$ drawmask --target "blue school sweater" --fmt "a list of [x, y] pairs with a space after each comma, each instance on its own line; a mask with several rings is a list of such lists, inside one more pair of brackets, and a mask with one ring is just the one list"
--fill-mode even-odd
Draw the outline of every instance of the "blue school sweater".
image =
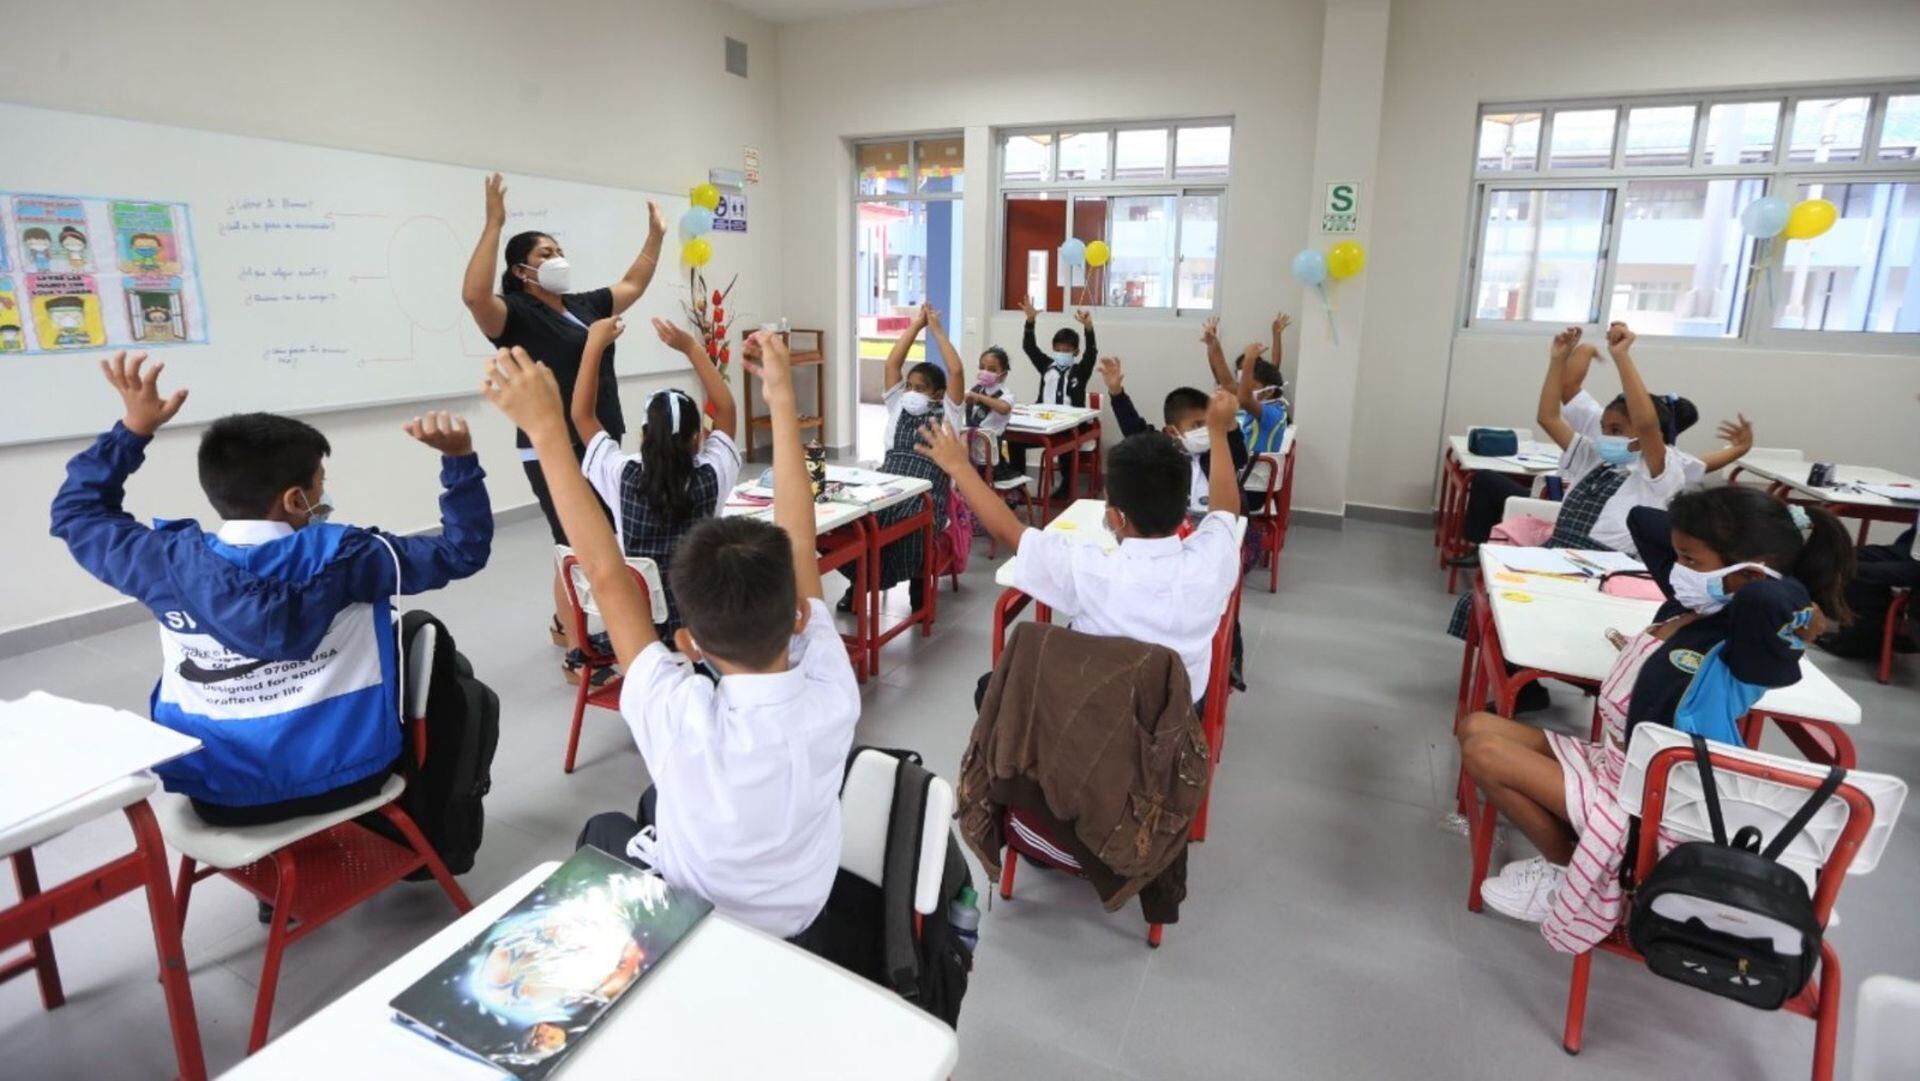
[[190, 520], [157, 520], [151, 529], [122, 510], [125, 480], [142, 464], [148, 440], [117, 424], [69, 462], [67, 476], [52, 505], [52, 531], [89, 573], [145, 605], [159, 623], [165, 666], [150, 699], [154, 721], [202, 740], [203, 749], [156, 768], [168, 790], [220, 805], [247, 806], [315, 795], [385, 771], [400, 754], [399, 675], [389, 598], [433, 589], [481, 570], [490, 552], [493, 519], [477, 457], [442, 458], [441, 536], [402, 537], [353, 526], [317, 523], [264, 543], [242, 547], [225, 543]]

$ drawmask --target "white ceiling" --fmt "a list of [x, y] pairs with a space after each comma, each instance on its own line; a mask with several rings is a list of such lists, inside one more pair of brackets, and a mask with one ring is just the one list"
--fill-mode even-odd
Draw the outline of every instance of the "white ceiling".
[[821, 20], [936, 6], [955, 0], [729, 0], [733, 6], [773, 23], [789, 25]]

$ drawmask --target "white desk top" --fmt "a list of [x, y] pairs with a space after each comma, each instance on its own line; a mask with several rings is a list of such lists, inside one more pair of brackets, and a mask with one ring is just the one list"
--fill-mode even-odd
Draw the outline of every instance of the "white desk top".
[[47, 839], [46, 823], [56, 818], [67, 822], [66, 829], [87, 817], [120, 808], [135, 799], [99, 808], [76, 820], [71, 817], [75, 807], [95, 807], [99, 793], [155, 766], [198, 750], [202, 742], [135, 714], [102, 705], [80, 702], [37, 691], [13, 701], [0, 701], [0, 842], [31, 835], [37, 838], [16, 844], [9, 852]]
[[[1555, 472], [1561, 455], [1561, 448], [1550, 442], [1520, 442], [1517, 457], [1491, 457], [1468, 453], [1468, 437], [1464, 435], [1448, 436], [1449, 447], [1462, 469], [1471, 472], [1485, 471], [1498, 473], [1540, 475]], [[1537, 455], [1542, 459], [1536, 463], [1523, 463], [1518, 456]], [[1553, 459], [1551, 465], [1543, 461], [1548, 455]]]
[[[777, 1077], [789, 1081], [940, 1081], [950, 1075], [959, 1054], [954, 1031], [883, 989], [793, 946], [715, 914], [710, 916], [639, 983], [553, 1076], [558, 1081], [651, 1076], [687, 1081]], [[280, 1081], [347, 1078], [499, 1078], [491, 1068], [445, 1050], [393, 1021], [389, 1001], [518, 902], [559, 865], [543, 863], [237, 1066], [226, 1078]]]
[[1909, 509], [1920, 515], [1920, 504], [1892, 500], [1880, 495], [1845, 486], [1853, 484], [1871, 484], [1920, 488], [1920, 479], [1874, 467], [1838, 465], [1834, 468], [1835, 478], [1841, 486], [1815, 487], [1806, 483], [1812, 462], [1775, 459], [1744, 460], [1740, 464], [1745, 471], [1786, 486], [1801, 496], [1835, 504], [1869, 507], [1893, 507]]
[[[1118, 542], [1104, 525], [1105, 500], [1078, 499], [1045, 527], [1046, 532], [1071, 534], [1077, 542], [1096, 544], [1110, 552], [1118, 547]], [[1012, 588], [1014, 583], [1014, 567], [1018, 556], [1011, 556], [996, 570], [995, 583], [1004, 588]], [[1242, 515], [1235, 520], [1236, 539], [1244, 539], [1247, 519]]]
[[1099, 418], [1099, 410], [1063, 405], [1038, 406], [1016, 404], [1008, 420], [1008, 430], [1036, 434], [1055, 434], [1071, 430], [1088, 421]]
[[[1618, 653], [1605, 635], [1610, 628], [1630, 637], [1651, 624], [1661, 602], [1599, 594], [1597, 580], [1573, 580], [1507, 571], [1497, 563], [1494, 546], [1481, 547], [1482, 573], [1504, 656], [1510, 664], [1598, 682], [1604, 679]], [[1756, 705], [1755, 709], [1845, 725], [1861, 723], [1860, 707], [1807, 657], [1801, 657], [1801, 680], [1792, 686], [1769, 691]]]
[[[816, 534], [823, 534], [846, 525], [862, 517], [931, 491], [932, 482], [922, 479], [858, 468], [828, 465], [828, 479], [850, 486], [830, 495], [826, 501], [815, 504]], [[721, 510], [721, 516], [746, 516], [769, 522], [773, 521], [772, 500], [773, 491], [752, 481], [736, 486]]]

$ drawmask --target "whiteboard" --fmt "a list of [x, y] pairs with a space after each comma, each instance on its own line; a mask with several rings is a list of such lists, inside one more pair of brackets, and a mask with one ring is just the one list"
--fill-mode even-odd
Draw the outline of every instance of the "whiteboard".
[[[235, 411], [310, 412], [472, 395], [492, 349], [459, 299], [463, 272], [484, 221], [482, 169], [0, 103], [0, 246], [0, 325], [25, 322], [26, 350], [17, 331], [1, 335], [0, 368], [0, 445], [94, 434], [118, 419], [119, 403], [100, 375], [97, 359], [119, 348], [143, 348], [168, 364], [162, 385], [192, 390], [180, 422], [205, 422]], [[687, 208], [687, 197], [509, 174], [505, 238], [527, 229], [549, 233], [566, 249], [578, 290], [597, 288], [620, 278], [645, 243], [649, 197], [672, 222]], [[654, 282], [625, 318], [682, 320], [690, 289], [670, 235]], [[83, 326], [57, 345], [41, 299], [81, 277], [96, 294]], [[679, 371], [686, 361], [647, 332], [627, 334], [616, 353], [620, 374]], [[132, 226], [115, 227], [120, 212], [174, 227], [163, 252], [125, 248]], [[51, 219], [81, 204], [91, 252]], [[50, 268], [44, 244], [21, 240], [38, 214], [58, 238]], [[140, 290], [156, 271], [177, 281]]]

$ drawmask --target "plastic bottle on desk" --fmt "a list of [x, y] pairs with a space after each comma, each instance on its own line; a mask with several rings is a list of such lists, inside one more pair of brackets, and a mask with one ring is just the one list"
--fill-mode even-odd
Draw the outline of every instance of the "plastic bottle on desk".
[[978, 894], [971, 886], [962, 888], [950, 904], [949, 911], [949, 922], [956, 936], [970, 952], [976, 948], [979, 940], [978, 930], [980, 919], [980, 912], [977, 906]]

